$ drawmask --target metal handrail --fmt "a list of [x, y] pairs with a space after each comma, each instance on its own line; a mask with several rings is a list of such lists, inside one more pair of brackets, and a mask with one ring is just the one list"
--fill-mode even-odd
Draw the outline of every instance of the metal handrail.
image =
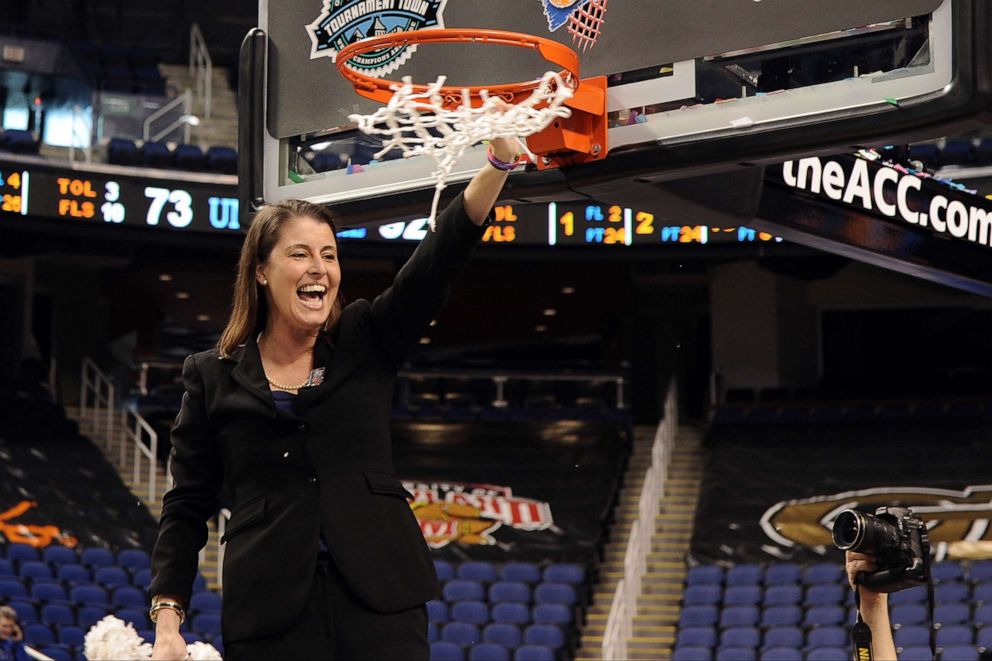
[[[187, 88], [183, 93], [147, 117], [143, 123], [143, 141], [158, 141], [183, 126], [184, 130], [184, 142], [190, 143], [190, 126], [192, 103], [192, 91]], [[176, 110], [181, 104], [183, 113], [163, 129], [152, 135], [152, 124], [169, 112]]]
[[189, 74], [195, 80], [196, 86], [197, 101], [203, 104], [204, 118], [210, 118], [212, 110], [212, 60], [201, 30], [195, 22], [191, 28], [190, 37]]
[[77, 139], [80, 143], [79, 149], [83, 152], [85, 164], [91, 163], [92, 157], [92, 140], [85, 140], [86, 136], [79, 134], [77, 118], [80, 116], [81, 108], [78, 104], [73, 106], [72, 121], [72, 136], [69, 149], [69, 158], [70, 162], [75, 162], [75, 154]]
[[85, 419], [89, 408], [96, 410], [103, 408], [105, 412], [94, 415], [94, 434], [99, 436], [101, 419], [106, 424], [103, 433], [103, 445], [105, 450], [110, 453], [115, 423], [115, 388], [113, 382], [101, 372], [94, 362], [88, 358], [84, 358], [81, 370], [80, 405], [80, 419]]
[[646, 473], [638, 501], [638, 516], [631, 528], [624, 560], [624, 575], [619, 583], [607, 620], [606, 633], [603, 638], [602, 649], [602, 659], [625, 659], [627, 654], [627, 643], [633, 631], [633, 620], [637, 613], [637, 600], [641, 591], [641, 582], [647, 566], [647, 557], [651, 547], [651, 537], [655, 528], [655, 521], [665, 489], [668, 475], [668, 468], [678, 427], [678, 416], [676, 383], [674, 379], [670, 383], [664, 406], [663, 417], [656, 431], [651, 453], [652, 463]]
[[[133, 444], [133, 483], [136, 489], [142, 487], [141, 466], [141, 457], [144, 456], [148, 461], [148, 469], [147, 498], [149, 503], [154, 503], [157, 495], [157, 460], [158, 437], [157, 433], [147, 421], [139, 413], [133, 403], [122, 412], [122, 423], [124, 438], [120, 450], [120, 464], [122, 469], [125, 465], [125, 455], [128, 440]], [[146, 434], [149, 441], [147, 445], [142, 442], [142, 431]]]

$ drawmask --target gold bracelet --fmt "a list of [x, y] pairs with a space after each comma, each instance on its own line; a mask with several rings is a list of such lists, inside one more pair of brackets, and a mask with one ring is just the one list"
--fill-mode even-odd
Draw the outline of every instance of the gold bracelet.
[[180, 603], [172, 601], [161, 600], [159, 601], [154, 601], [153, 604], [149, 610], [149, 618], [153, 623], [157, 623], [158, 612], [163, 609], [169, 609], [175, 611], [179, 617], [181, 626], [185, 620], [185, 612]]

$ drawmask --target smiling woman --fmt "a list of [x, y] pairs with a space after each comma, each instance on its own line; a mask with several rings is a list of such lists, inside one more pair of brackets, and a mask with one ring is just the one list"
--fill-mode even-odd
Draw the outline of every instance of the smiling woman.
[[157, 623], [154, 659], [184, 658], [186, 647], [179, 629], [197, 569], [197, 553], [207, 540], [206, 521], [216, 512], [221, 484], [227, 484], [232, 495], [232, 522], [225, 539], [222, 627], [226, 658], [428, 659], [426, 602], [441, 595], [429, 550], [394, 470], [388, 422], [398, 370], [445, 302], [450, 282], [465, 267], [485, 231], [493, 205], [516, 159], [513, 142], [497, 139], [491, 143], [490, 162], [448, 206], [389, 287], [372, 301], [362, 299], [343, 307], [334, 219], [326, 208], [294, 200], [264, 207], [256, 216], [242, 245], [231, 317], [217, 348], [187, 357], [182, 371], [186, 391], [171, 437], [174, 487], [164, 495], [158, 540], [153, 553], [152, 614]]

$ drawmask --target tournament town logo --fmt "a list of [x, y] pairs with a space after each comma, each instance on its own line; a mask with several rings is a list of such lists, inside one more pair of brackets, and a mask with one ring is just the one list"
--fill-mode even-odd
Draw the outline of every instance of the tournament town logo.
[[836, 516], [846, 508], [872, 512], [879, 506], [899, 506], [911, 508], [927, 524], [931, 544], [947, 543], [949, 555], [960, 557], [992, 557], [992, 529], [989, 524], [992, 517], [992, 485], [970, 486], [960, 491], [920, 487], [881, 487], [779, 502], [767, 510], [759, 521], [765, 534], [777, 543], [786, 547], [804, 546], [825, 547], [832, 545], [832, 528]]
[[553, 523], [550, 505], [545, 502], [514, 496], [510, 487], [481, 484], [451, 483], [427, 483], [404, 481], [403, 485], [414, 497], [411, 505], [426, 541], [431, 548], [439, 549], [453, 542], [469, 545], [493, 545], [497, 542], [490, 534], [504, 525], [520, 530], [531, 531], [543, 530], [551, 527]]
[[[336, 59], [337, 53], [348, 45], [366, 38], [430, 27], [444, 28], [443, 10], [447, 0], [323, 0], [323, 8], [317, 19], [305, 27], [312, 43], [310, 58], [329, 57], [333, 63]], [[417, 45], [404, 45], [377, 50], [352, 58], [350, 66], [367, 74], [380, 77], [397, 69], [414, 53]]]

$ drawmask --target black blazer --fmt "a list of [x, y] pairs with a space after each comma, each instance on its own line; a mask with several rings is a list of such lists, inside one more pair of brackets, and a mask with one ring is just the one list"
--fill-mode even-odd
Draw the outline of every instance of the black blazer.
[[172, 472], [176, 485], [164, 495], [158, 538], [153, 552], [151, 594], [172, 594], [188, 600], [197, 569], [198, 551], [207, 541], [207, 521], [217, 510], [220, 485], [226, 481], [232, 497], [232, 516], [225, 534], [222, 629], [227, 642], [278, 633], [290, 627], [304, 609], [314, 576], [319, 534], [326, 541], [333, 559], [352, 591], [372, 610], [388, 613], [408, 609], [437, 597], [440, 592], [429, 551], [392, 465], [389, 421], [397, 368], [444, 303], [450, 280], [465, 266], [484, 231], [465, 216], [461, 194], [439, 215], [436, 233], [428, 233], [388, 289], [371, 302], [359, 300], [346, 307], [332, 333], [319, 336], [314, 351], [314, 366], [327, 366], [324, 384], [299, 392], [296, 416], [278, 412], [268, 387], [254, 333], [228, 358], [220, 358], [216, 349], [189, 356], [183, 365], [184, 398], [172, 432]]

